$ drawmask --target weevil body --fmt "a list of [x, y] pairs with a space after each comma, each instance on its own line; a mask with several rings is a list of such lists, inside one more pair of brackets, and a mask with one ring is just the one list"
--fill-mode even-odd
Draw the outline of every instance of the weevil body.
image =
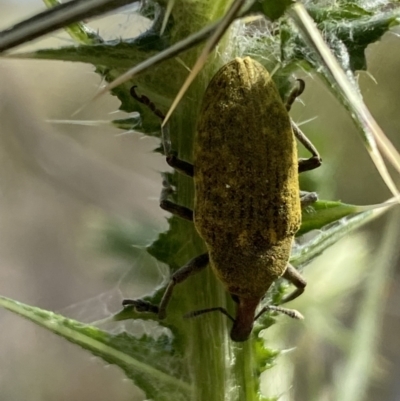
[[250, 58], [241, 59], [237, 58], [227, 64], [214, 76], [205, 93], [198, 126], [194, 154], [195, 173], [194, 178], [196, 193], [194, 213], [194, 222], [197, 230], [207, 244], [212, 269], [225, 286], [227, 291], [254, 308], [245, 312], [254, 320], [254, 310], [272, 283], [284, 273], [289, 259], [293, 238], [301, 224], [301, 213], [298, 178], [297, 150], [289, 116], [271, 77], [263, 66]]
[[[288, 264], [293, 239], [301, 223], [301, 199], [298, 181], [298, 171], [304, 171], [320, 166], [321, 160], [315, 148], [291, 121], [288, 112], [291, 102], [285, 107], [275, 85], [266, 69], [258, 62], [248, 57], [234, 59], [219, 70], [210, 82], [204, 96], [198, 123], [194, 152], [194, 166], [177, 158], [165, 147], [168, 164], [193, 177], [195, 185], [195, 201], [194, 214], [187, 208], [173, 204], [166, 199], [168, 188], [164, 189], [161, 199], [161, 207], [184, 218], [193, 219], [196, 229], [207, 244], [208, 253], [195, 258], [174, 274], [159, 307], [140, 300], [125, 300], [123, 305], [134, 305], [137, 310], [157, 312], [160, 318], [165, 317], [167, 305], [175, 285], [183, 281], [189, 276], [205, 268], [208, 263], [237, 304], [236, 315], [230, 337], [235, 341], [245, 341], [250, 335], [256, 315], [256, 308], [273, 282], [283, 275], [298, 288], [283, 301], [292, 300], [303, 292], [306, 283], [295, 269]], [[298, 160], [294, 133], [313, 155], [310, 159]], [[138, 97], [133, 90], [133, 96], [160, 114], [146, 97]], [[298, 317], [294, 311], [271, 306], [266, 308], [281, 311], [293, 317]], [[191, 313], [192, 317], [213, 310], [218, 310], [228, 314], [223, 308], [212, 308]], [[302, 200], [308, 203], [316, 197], [309, 193]], [[293, 102], [298, 93], [290, 97]]]

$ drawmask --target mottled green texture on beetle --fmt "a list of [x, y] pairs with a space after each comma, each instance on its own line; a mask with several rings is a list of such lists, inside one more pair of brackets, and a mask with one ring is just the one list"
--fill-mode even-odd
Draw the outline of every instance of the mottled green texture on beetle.
[[292, 242], [301, 222], [301, 214], [299, 193], [297, 151], [289, 116], [271, 76], [260, 63], [247, 57], [243, 59], [237, 58], [222, 67], [213, 78], [206, 90], [199, 119], [194, 157], [196, 197], [194, 211], [196, 228], [209, 249], [211, 267], [230, 293], [243, 298], [262, 298], [272, 283], [284, 273], [289, 259]]

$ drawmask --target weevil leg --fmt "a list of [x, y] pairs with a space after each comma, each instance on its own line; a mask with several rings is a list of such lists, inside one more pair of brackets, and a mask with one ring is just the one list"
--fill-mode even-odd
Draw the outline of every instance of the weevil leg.
[[[298, 165], [298, 169], [299, 173], [317, 168], [322, 164], [322, 160], [317, 150], [313, 144], [293, 121], [291, 121], [293, 132], [296, 137], [303, 145], [312, 155], [312, 157], [308, 159], [299, 159]], [[289, 112], [296, 98], [302, 94], [305, 88], [305, 82], [301, 79], [297, 79], [299, 85], [292, 90], [286, 102], [286, 108], [288, 112]]]
[[314, 192], [300, 191], [300, 198], [301, 208], [305, 208], [311, 205], [317, 201], [318, 200], [318, 196], [316, 192]]
[[161, 192], [160, 201], [160, 207], [165, 210], [181, 218], [186, 220], [193, 221], [193, 211], [185, 206], [178, 205], [171, 201], [167, 199], [172, 192], [172, 188], [165, 179], [163, 182], [163, 188]]
[[298, 288], [292, 292], [292, 293], [283, 298], [282, 302], [280, 303], [286, 303], [295, 299], [303, 293], [307, 284], [305, 280], [301, 275], [292, 265], [288, 264], [286, 268], [285, 272], [282, 276], [289, 281]]
[[[175, 152], [172, 151], [172, 150], [168, 126], [162, 128], [162, 142], [167, 163], [169, 165], [178, 171], [190, 177], [194, 177], [194, 167], [192, 164], [178, 158]], [[134, 99], [148, 107], [162, 122], [165, 117], [164, 115], [155, 105], [149, 98], [143, 95], [139, 96], [135, 91], [136, 86], [133, 86], [130, 90], [130, 94]]]
[[175, 285], [181, 283], [191, 276], [198, 273], [206, 268], [209, 262], [209, 255], [207, 252], [196, 257], [189, 261], [186, 265], [182, 267], [173, 274], [161, 301], [159, 308], [158, 317], [163, 320], [166, 316], [166, 309], [169, 302], [171, 298]]
[[181, 173], [190, 177], [194, 177], [194, 167], [192, 164], [178, 158], [176, 152], [173, 151], [172, 148], [169, 131], [169, 126], [164, 126], [166, 127], [162, 127], [162, 141], [167, 163], [169, 165]]
[[286, 106], [286, 110], [289, 112], [296, 98], [300, 96], [304, 91], [305, 87], [305, 83], [304, 80], [300, 79], [296, 79], [299, 84], [298, 86], [293, 89], [289, 95], [285, 105]]
[[140, 300], [125, 299], [122, 303], [123, 306], [132, 306], [139, 312], [149, 312], [156, 313], [159, 319], [164, 319], [166, 316], [166, 309], [171, 298], [175, 285], [181, 283], [191, 276], [203, 270], [209, 264], [209, 256], [207, 252], [194, 258], [174, 273], [171, 277], [170, 281], [159, 305], [157, 306], [146, 301]]
[[312, 157], [305, 159], [299, 159], [298, 164], [298, 172], [300, 173], [306, 171], [312, 170], [319, 167], [322, 162], [322, 160], [317, 150], [310, 140], [307, 137], [293, 121], [291, 121], [293, 132], [295, 136], [312, 155]]

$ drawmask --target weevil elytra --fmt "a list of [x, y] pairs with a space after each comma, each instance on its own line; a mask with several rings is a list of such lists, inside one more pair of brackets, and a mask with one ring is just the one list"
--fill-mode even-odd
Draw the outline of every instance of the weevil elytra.
[[[164, 186], [161, 196], [160, 207], [181, 217], [193, 221], [198, 232], [207, 245], [208, 253], [197, 256], [173, 274], [159, 306], [154, 305], [142, 300], [123, 300], [123, 306], [133, 305], [137, 311], [155, 312], [161, 320], [166, 317], [166, 309], [175, 285], [210, 265], [217, 278], [221, 281], [236, 303], [236, 316], [232, 318], [224, 308], [216, 307], [192, 312], [188, 316], [195, 316], [212, 311], [220, 311], [232, 319], [233, 325], [230, 334], [233, 341], [245, 341], [249, 337], [255, 320], [266, 310], [275, 310], [296, 318], [301, 316], [298, 312], [275, 306], [266, 306], [256, 316], [256, 309], [274, 281], [282, 276], [297, 287], [293, 292], [283, 299], [282, 303], [295, 299], [305, 290], [306, 282], [289, 261], [292, 242], [301, 222], [301, 207], [316, 200], [315, 193], [303, 193], [299, 191], [298, 173], [320, 167], [321, 159], [316, 149], [292, 121], [287, 113], [295, 99], [304, 89], [304, 82], [292, 92], [285, 106], [269, 73], [259, 62], [248, 57], [235, 59], [223, 66], [215, 75], [206, 89], [198, 122], [194, 154], [194, 164], [181, 160], [171, 151], [169, 140], [164, 137], [164, 146], [168, 164], [183, 173], [194, 178], [195, 188], [195, 200], [194, 211], [173, 203], [167, 199], [169, 188]], [[131, 95], [152, 109], [154, 113], [162, 119], [163, 115], [147, 97], [137, 95], [133, 87]], [[309, 159], [298, 159], [295, 137], [313, 154]]]

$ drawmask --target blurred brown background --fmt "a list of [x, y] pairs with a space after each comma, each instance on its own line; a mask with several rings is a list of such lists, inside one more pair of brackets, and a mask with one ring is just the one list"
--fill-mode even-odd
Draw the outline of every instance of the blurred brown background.
[[[167, 169], [162, 157], [152, 152], [158, 141], [132, 132], [121, 132], [105, 123], [90, 125], [49, 123], [45, 120], [75, 120], [102, 121], [126, 116], [118, 111], [118, 100], [107, 95], [72, 117], [73, 113], [94, 95], [101, 82], [93, 67], [77, 63], [0, 59], [0, 264], [0, 294], [28, 304], [59, 312], [88, 322], [96, 320], [118, 310], [123, 295], [140, 296], [162, 279], [156, 272], [163, 266], [154, 265], [153, 280], [123, 288], [128, 274], [132, 283], [141, 276], [143, 263], [138, 255], [136, 264], [100, 250], [99, 244], [108, 221], [124, 223], [144, 246], [166, 227], [165, 214], [157, 207], [161, 185], [159, 172]], [[118, 368], [104, 366], [103, 362], [62, 339], [7, 311], [0, 310], [0, 401], [30, 400], [34, 401], [83, 399], [90, 401], [143, 399], [143, 395], [127, 380]], [[319, 116], [306, 126], [323, 157], [325, 170], [315, 171], [314, 180], [328, 176], [330, 181], [319, 185], [320, 197], [364, 205], [382, 202], [391, 196], [374, 167], [347, 113], [318, 81], [307, 77], [307, 91], [293, 113], [296, 122]], [[400, 39], [392, 32], [368, 49], [369, 73], [360, 73], [359, 81], [366, 103], [384, 131], [399, 150]], [[371, 382], [366, 399], [400, 400], [400, 386], [397, 379], [400, 372], [400, 311], [398, 274], [394, 268], [390, 271], [393, 276], [385, 294], [384, 327], [380, 338], [375, 379]], [[340, 268], [353, 269], [352, 262], [364, 264], [376, 254], [385, 231], [385, 218], [360, 233], [352, 234], [347, 248], [343, 240], [324, 260], [324, 255], [313, 264], [322, 278], [328, 262], [340, 253]], [[104, 37], [132, 36], [146, 27], [146, 22], [134, 20], [128, 11], [89, 23]], [[22, 1], [0, 0], [0, 30], [44, 9], [39, 0]], [[24, 51], [72, 43], [66, 34], [60, 32], [17, 50]], [[315, 306], [318, 289], [309, 269], [304, 273], [310, 283], [303, 302]], [[309, 398], [295, 393], [294, 399], [313, 399], [311, 392]], [[354, 252], [361, 249], [364, 257], [354, 258]], [[308, 324], [317, 326], [317, 321], [308, 318]], [[396, 261], [395, 251], [387, 257]], [[330, 284], [334, 286], [340, 270]], [[361, 242], [354, 242], [358, 234]]]

